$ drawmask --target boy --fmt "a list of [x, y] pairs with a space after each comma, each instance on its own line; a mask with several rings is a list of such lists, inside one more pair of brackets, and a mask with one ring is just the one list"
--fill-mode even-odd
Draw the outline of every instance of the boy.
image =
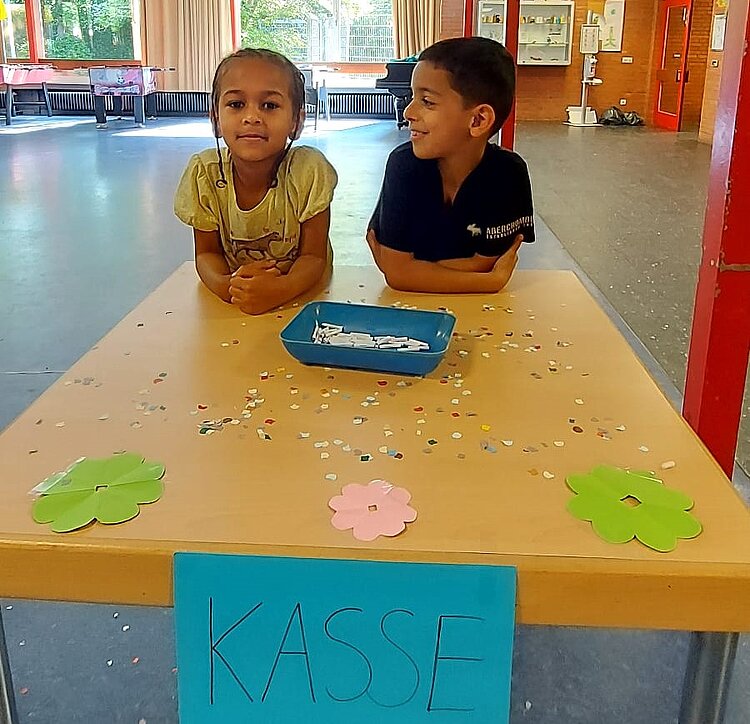
[[512, 57], [502, 45], [484, 37], [445, 39], [422, 52], [412, 78], [413, 100], [405, 110], [412, 141], [394, 149], [387, 162], [382, 190], [369, 226], [367, 240], [376, 263], [391, 287], [404, 291], [440, 293], [492, 293], [504, 288], [517, 264], [517, 252], [522, 241], [534, 242], [533, 210], [530, 183], [525, 162], [518, 155], [488, 142], [491, 136], [498, 132], [511, 111], [515, 86], [515, 70]]

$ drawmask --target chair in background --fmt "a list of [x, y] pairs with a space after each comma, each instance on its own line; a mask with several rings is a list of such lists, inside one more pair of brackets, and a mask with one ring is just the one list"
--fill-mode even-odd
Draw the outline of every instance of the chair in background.
[[330, 111], [328, 99], [328, 94], [325, 81], [319, 82], [314, 76], [314, 70], [312, 66], [299, 66], [299, 69], [304, 78], [305, 92], [304, 102], [306, 110], [311, 109], [313, 113], [314, 125], [314, 130], [317, 131], [321, 105], [322, 104], [325, 112], [326, 120], [330, 121]]

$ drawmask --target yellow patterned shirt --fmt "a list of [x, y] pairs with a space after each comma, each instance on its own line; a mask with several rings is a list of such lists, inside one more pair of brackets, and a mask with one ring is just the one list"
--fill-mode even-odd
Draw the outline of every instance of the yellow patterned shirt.
[[277, 176], [278, 182], [252, 210], [242, 210], [237, 204], [233, 178], [231, 157], [227, 148], [221, 149], [227, 186], [219, 189], [216, 182], [220, 180], [218, 157], [216, 149], [208, 149], [192, 156], [175, 193], [174, 210], [179, 219], [195, 229], [206, 231], [219, 231], [224, 253], [231, 271], [248, 262], [259, 260], [274, 260], [282, 272], [286, 272], [299, 255], [301, 225], [330, 206], [337, 181], [336, 171], [319, 150], [305, 146], [292, 147], [280, 166]]

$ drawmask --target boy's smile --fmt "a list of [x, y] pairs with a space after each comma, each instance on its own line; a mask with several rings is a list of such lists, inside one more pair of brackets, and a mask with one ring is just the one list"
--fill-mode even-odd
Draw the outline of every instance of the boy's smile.
[[451, 87], [449, 73], [427, 61], [421, 61], [416, 65], [412, 78], [413, 101], [406, 108], [404, 114], [409, 126], [414, 153], [417, 157], [425, 159], [439, 159], [448, 157], [460, 150], [464, 143], [472, 139], [470, 131], [475, 109], [466, 105], [462, 96]]

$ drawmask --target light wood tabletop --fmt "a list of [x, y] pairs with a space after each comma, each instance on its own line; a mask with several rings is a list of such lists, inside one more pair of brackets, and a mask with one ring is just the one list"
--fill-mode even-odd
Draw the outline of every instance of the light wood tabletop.
[[[724, 631], [750, 631], [750, 515], [719, 467], [652, 381], [631, 349], [571, 271], [519, 271], [505, 292], [492, 296], [405, 295], [386, 288], [376, 269], [338, 267], [324, 299], [451, 310], [457, 317], [456, 334], [441, 365], [425, 379], [303, 366], [284, 351], [278, 333], [300, 306], [252, 318], [212, 297], [187, 263], [121, 322], [0, 435], [0, 596], [7, 597], [162, 605], [172, 604], [172, 557], [175, 550], [440, 562], [476, 562], [517, 566], [519, 623]], [[705, 531], [695, 540], [681, 540], [673, 553], [658, 553], [636, 542], [610, 545], [565, 510], [571, 495], [564, 478], [601, 464], [658, 472], [666, 484], [690, 495]], [[81, 457], [105, 457], [124, 449], [166, 464], [165, 495], [130, 522], [59, 535], [31, 520], [32, 487]], [[331, 527], [328, 500], [349, 482], [365, 483], [378, 477], [409, 490], [419, 518], [401, 535], [365, 543]], [[227, 420], [221, 428], [205, 435], [200, 429], [203, 420]]]

